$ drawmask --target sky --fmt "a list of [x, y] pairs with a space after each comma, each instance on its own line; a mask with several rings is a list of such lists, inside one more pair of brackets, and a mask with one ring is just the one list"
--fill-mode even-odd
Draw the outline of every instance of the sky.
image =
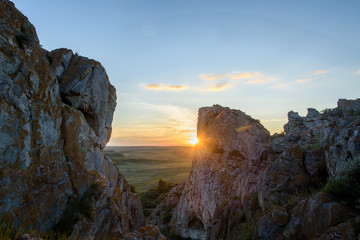
[[111, 82], [117, 90], [117, 106], [114, 115], [112, 136], [109, 145], [137, 146], [174, 145], [189, 145], [196, 136], [197, 113], [199, 108], [216, 104], [240, 110], [257, 119], [272, 133], [281, 132], [287, 120], [287, 113], [292, 110], [307, 115], [307, 108], [323, 109], [336, 107], [337, 100], [341, 98], [355, 99], [360, 97], [360, 1], [316, 0], [289, 1], [285, 0], [217, 0], [106, 0], [102, 1], [82, 0], [71, 1], [25, 0], [14, 0], [15, 5], [35, 25], [41, 43], [45, 49], [50, 50], [65, 47], [79, 54], [99, 61], [105, 68]]

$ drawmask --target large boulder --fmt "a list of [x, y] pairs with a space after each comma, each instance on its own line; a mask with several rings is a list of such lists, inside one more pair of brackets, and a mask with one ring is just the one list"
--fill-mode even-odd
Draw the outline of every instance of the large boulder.
[[171, 221], [172, 229], [183, 237], [190, 237], [194, 239], [220, 239], [227, 236], [220, 236], [212, 231], [215, 213], [219, 206], [231, 197], [240, 199], [242, 202], [246, 202], [256, 195], [256, 185], [260, 178], [258, 170], [260, 167], [262, 160], [267, 158], [267, 153], [264, 146], [269, 137], [269, 132], [256, 120], [238, 110], [231, 110], [215, 104], [213, 107], [204, 107], [199, 110], [198, 127], [197, 125], [199, 142], [195, 148], [196, 156], [193, 161], [193, 166], [189, 178], [186, 183], [178, 204], [175, 209]]
[[67, 49], [58, 49], [49, 53], [48, 55], [50, 59], [51, 65], [55, 72], [59, 83], [62, 101], [79, 110], [83, 113], [86, 120], [93, 130], [98, 138], [97, 141], [102, 150], [110, 139], [111, 131], [111, 125], [116, 104], [116, 94], [115, 89], [109, 82], [108, 77], [104, 69], [99, 62], [72, 53], [72, 51]]

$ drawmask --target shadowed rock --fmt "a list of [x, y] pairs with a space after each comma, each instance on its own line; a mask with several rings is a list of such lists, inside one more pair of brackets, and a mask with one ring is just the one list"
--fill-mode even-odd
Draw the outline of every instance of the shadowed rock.
[[143, 214], [141, 202], [138, 196], [131, 192], [130, 186], [119, 172], [114, 163], [101, 152], [110, 138], [112, 118], [116, 103], [116, 93], [100, 63], [90, 59], [73, 54], [71, 50], [59, 49], [49, 53], [40, 47], [35, 28], [8, 0], [0, 0], [0, 164], [0, 216], [2, 223], [48, 231], [53, 229], [63, 216], [66, 208], [76, 199], [80, 199], [91, 185], [98, 182], [101, 186], [95, 195], [90, 198], [89, 216], [81, 215], [73, 227], [73, 236], [89, 239], [105, 239], [120, 236], [138, 228], [143, 222]]

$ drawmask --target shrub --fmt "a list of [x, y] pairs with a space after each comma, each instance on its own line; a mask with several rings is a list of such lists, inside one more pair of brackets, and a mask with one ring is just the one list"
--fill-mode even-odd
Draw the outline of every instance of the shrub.
[[304, 146], [301, 147], [302, 152], [303, 151], [316, 150], [321, 148], [321, 145], [319, 141], [318, 143], [312, 144], [308, 144]]
[[160, 193], [164, 193], [168, 191], [168, 186], [167, 182], [166, 182], [161, 179], [160, 178], [158, 184], [158, 188], [160, 192]]
[[322, 114], [329, 115], [331, 113], [332, 109], [330, 108], [325, 108], [327, 109], [323, 109], [321, 112]]
[[16, 35], [15, 37], [16, 41], [21, 49], [25, 49], [24, 48], [25, 45], [29, 45], [32, 41], [32, 38], [30, 34], [28, 33], [23, 33], [21, 32], [17, 34]]
[[136, 187], [134, 185], [130, 185], [131, 189], [132, 194], [133, 193], [136, 193]]
[[360, 156], [359, 156], [351, 160], [344, 164], [339, 173], [338, 177], [334, 179], [329, 179], [323, 190], [323, 191], [333, 195], [345, 203], [355, 207], [359, 208], [360, 196]]
[[245, 222], [241, 228], [241, 232], [239, 238], [239, 240], [251, 240], [254, 233], [255, 228], [255, 224], [253, 223], [246, 222], [246, 224]]
[[76, 222], [80, 220], [80, 214], [86, 216], [87, 218], [91, 218], [91, 213], [93, 210], [91, 203], [92, 198], [98, 191], [100, 183], [98, 182], [91, 185], [85, 192], [81, 198], [75, 198], [70, 201], [67, 206], [62, 216], [54, 227], [54, 231], [61, 234], [71, 235], [74, 226]]

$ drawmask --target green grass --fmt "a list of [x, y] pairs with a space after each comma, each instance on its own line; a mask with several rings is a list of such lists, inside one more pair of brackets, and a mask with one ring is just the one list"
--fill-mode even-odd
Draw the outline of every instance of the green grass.
[[318, 142], [314, 144], [308, 144], [304, 146], [301, 147], [302, 152], [303, 151], [316, 150], [321, 148], [321, 146], [320, 142]]
[[112, 159], [118, 167], [120, 171], [125, 177], [130, 184], [135, 186], [137, 191], [140, 192], [148, 191], [152, 188], [157, 187], [159, 179], [162, 179], [167, 182], [180, 183], [184, 181], [188, 178], [191, 168], [192, 160], [194, 153], [194, 148], [185, 146], [181, 147], [116, 147], [112, 146], [106, 148], [104, 151], [105, 155]]
[[255, 222], [254, 224], [252, 223], [247, 222], [243, 225], [245, 226], [242, 226], [240, 235], [239, 236], [239, 240], [251, 240], [255, 230]]
[[39, 236], [44, 240], [68, 240], [72, 238], [67, 236], [65, 235], [67, 234], [60, 234], [56, 232], [52, 231], [48, 232], [42, 232], [32, 229], [28, 229], [21, 227], [15, 227], [11, 224], [9, 225], [1, 223], [0, 224], [0, 239], [9, 240], [17, 239], [18, 238], [22, 235], [27, 234], [35, 234]]

